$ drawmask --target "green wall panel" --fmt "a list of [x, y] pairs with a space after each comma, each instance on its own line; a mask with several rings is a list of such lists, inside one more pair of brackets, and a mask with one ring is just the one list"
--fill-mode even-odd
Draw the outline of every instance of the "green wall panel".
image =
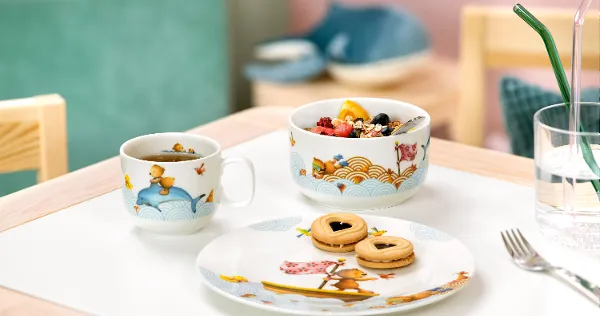
[[[69, 168], [74, 170], [118, 154], [119, 145], [128, 138], [147, 133], [170, 131], [182, 131], [229, 114], [228, 83], [227, 18], [225, 1], [219, 0], [84, 0], [12, 1], [0, 0], [0, 99], [18, 98], [47, 93], [60, 93], [67, 101], [67, 123], [69, 142]], [[0, 196], [35, 184], [35, 176], [31, 171], [0, 175]]]

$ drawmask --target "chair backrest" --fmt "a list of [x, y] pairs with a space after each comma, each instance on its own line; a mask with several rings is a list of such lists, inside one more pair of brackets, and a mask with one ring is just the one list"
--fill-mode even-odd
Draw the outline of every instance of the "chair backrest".
[[59, 94], [37, 96], [29, 98], [0, 101], [0, 173], [30, 170], [37, 170], [38, 183], [48, 180], [67, 173], [68, 168], [67, 151], [66, 120], [66, 103]]
[[[474, 6], [465, 6], [461, 13], [460, 77], [461, 83], [457, 121], [454, 125], [453, 136], [456, 141], [475, 146], [482, 146], [484, 141], [485, 84], [485, 70], [496, 68], [530, 68], [551, 67], [545, 46], [540, 36], [508, 7]], [[573, 37], [573, 21], [576, 9], [527, 8], [549, 29], [553, 37], [567, 76], [570, 77], [570, 71]], [[600, 38], [599, 11], [590, 9], [585, 19], [583, 36], [582, 69], [598, 70], [600, 66]]]

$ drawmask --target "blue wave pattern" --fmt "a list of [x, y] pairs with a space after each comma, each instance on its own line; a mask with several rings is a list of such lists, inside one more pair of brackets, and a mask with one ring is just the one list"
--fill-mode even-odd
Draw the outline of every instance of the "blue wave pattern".
[[440, 231], [439, 231], [428, 226], [416, 223], [411, 223], [410, 226], [411, 231], [413, 231], [418, 239], [424, 240], [437, 241], [449, 241], [453, 239], [453, 237]]
[[402, 182], [398, 189], [398, 192], [407, 192], [411, 190], [415, 189], [423, 183], [426, 177], [428, 170], [429, 165], [428, 160], [428, 156], [426, 156], [412, 176], [406, 180]]
[[291, 217], [260, 222], [248, 226], [254, 230], [261, 231], [286, 231], [294, 227], [300, 223], [302, 219], [302, 216]]
[[[203, 267], [199, 267], [200, 272], [207, 282], [219, 290], [235, 297], [250, 301], [263, 306], [268, 302], [270, 306], [284, 310], [301, 311], [313, 311], [322, 309], [326, 309], [332, 312], [365, 311], [375, 307], [385, 307], [387, 312], [392, 312], [396, 309], [402, 308], [417, 303], [421, 303], [427, 300], [435, 299], [435, 297], [404, 303], [398, 306], [391, 306], [386, 304], [387, 297], [378, 297], [372, 298], [359, 302], [354, 302], [352, 306], [347, 306], [343, 301], [336, 299], [312, 298], [294, 294], [278, 294], [264, 289], [262, 283], [250, 282], [234, 283], [225, 281], [212, 271]], [[254, 294], [254, 297], [244, 297], [245, 294]]]
[[[341, 179], [331, 182], [317, 179], [309, 175], [304, 176], [300, 174], [300, 170], [305, 169], [305, 165], [300, 155], [296, 152], [291, 152], [290, 163], [290, 169], [294, 180], [301, 186], [308, 189], [325, 195], [336, 196], [361, 197], [374, 197], [390, 195], [402, 192], [408, 192], [417, 188], [424, 182], [428, 171], [428, 154], [411, 177], [406, 180], [397, 188], [392, 183], [385, 183], [375, 179], [366, 179], [358, 184], [346, 179]], [[343, 191], [338, 187], [343, 184], [345, 187]]]
[[216, 205], [211, 202], [198, 201], [196, 205], [196, 214], [191, 211], [191, 201], [172, 201], [161, 203], [159, 207], [160, 211], [150, 206], [144, 205], [138, 206], [138, 212], [135, 209], [137, 198], [132, 191], [123, 186], [122, 191], [127, 211], [130, 215], [141, 218], [160, 221], [180, 221], [195, 220], [205, 216], [212, 215], [216, 209]]
[[126, 207], [127, 212], [131, 215], [133, 216], [137, 216], [137, 213], [134, 207], [136, 203], [137, 199], [135, 195], [132, 190], [128, 189], [127, 187], [123, 185], [122, 188], [122, 193]]

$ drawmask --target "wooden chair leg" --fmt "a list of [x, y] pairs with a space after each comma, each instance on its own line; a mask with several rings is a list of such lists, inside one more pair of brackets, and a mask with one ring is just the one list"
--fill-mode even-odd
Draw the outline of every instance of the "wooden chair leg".
[[483, 147], [484, 143], [484, 125], [485, 103], [484, 99], [485, 93], [485, 77], [483, 47], [484, 43], [485, 30], [484, 13], [476, 8], [467, 8], [463, 13], [464, 17], [462, 21], [461, 30], [460, 63], [460, 76], [461, 80], [459, 101], [456, 120], [453, 124], [453, 140], [466, 144], [479, 147]]

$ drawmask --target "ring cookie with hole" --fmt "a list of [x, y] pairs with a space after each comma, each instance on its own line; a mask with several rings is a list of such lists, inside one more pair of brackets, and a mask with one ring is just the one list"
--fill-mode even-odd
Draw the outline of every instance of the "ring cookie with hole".
[[366, 222], [360, 217], [354, 214], [348, 213], [331, 213], [318, 218], [311, 224], [311, 230], [312, 242], [314, 246], [324, 251], [340, 253], [349, 252], [353, 251], [357, 243], [368, 237], [368, 228]]
[[378, 236], [376, 237], [368, 238], [358, 243], [355, 248], [357, 263], [365, 267], [377, 269], [387, 269], [403, 267], [412, 263], [415, 259], [414, 248], [412, 243], [404, 238], [389, 236]]

